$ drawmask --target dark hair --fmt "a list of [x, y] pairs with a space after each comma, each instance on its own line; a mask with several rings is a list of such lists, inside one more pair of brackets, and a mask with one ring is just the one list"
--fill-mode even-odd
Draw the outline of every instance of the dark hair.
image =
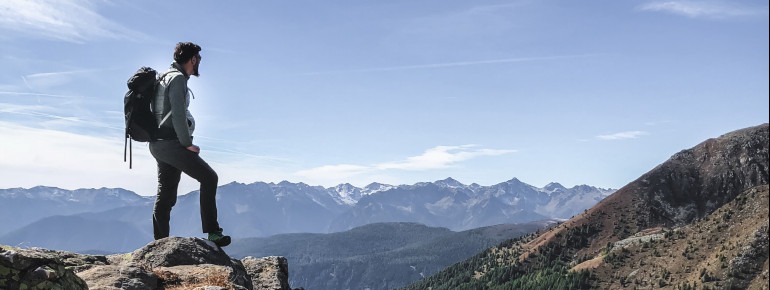
[[193, 56], [198, 55], [201, 50], [200, 46], [191, 42], [179, 42], [176, 46], [174, 52], [174, 59], [178, 64], [183, 64], [190, 60]]

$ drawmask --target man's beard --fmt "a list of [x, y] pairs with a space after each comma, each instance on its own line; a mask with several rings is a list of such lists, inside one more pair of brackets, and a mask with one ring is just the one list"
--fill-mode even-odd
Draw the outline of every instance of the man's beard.
[[191, 74], [194, 76], [199, 77], [199, 62], [194, 65], [194, 72]]

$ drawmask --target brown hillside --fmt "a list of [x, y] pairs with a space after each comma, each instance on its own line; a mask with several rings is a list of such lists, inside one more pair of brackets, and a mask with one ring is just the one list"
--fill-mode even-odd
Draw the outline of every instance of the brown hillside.
[[[565, 245], [565, 251], [579, 261], [597, 256], [601, 251], [616, 242], [641, 232], [649, 232], [659, 228], [669, 228], [685, 225], [705, 216], [724, 205], [749, 188], [768, 184], [768, 158], [769, 128], [768, 123], [728, 133], [720, 137], [707, 140], [690, 149], [679, 152], [668, 160], [622, 188], [587, 211], [569, 220], [522, 246], [524, 250], [519, 260], [525, 263], [540, 246], [555, 243]], [[588, 241], [572, 241], [578, 233]]]
[[768, 213], [769, 201], [767, 184], [748, 190], [729, 203], [694, 223], [662, 232], [650, 234], [646, 233], [637, 235], [613, 244], [612, 248], [593, 259], [576, 266], [572, 270], [590, 269], [595, 279], [595, 287], [603, 289], [642, 288], [672, 288], [687, 285], [702, 289], [768, 289]]

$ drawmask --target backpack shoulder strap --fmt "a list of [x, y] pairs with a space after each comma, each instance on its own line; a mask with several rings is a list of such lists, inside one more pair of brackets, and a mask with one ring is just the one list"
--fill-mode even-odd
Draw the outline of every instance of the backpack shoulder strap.
[[[184, 74], [177, 69], [176, 68], [172, 68], [161, 75], [158, 79], [155, 85], [159, 85], [161, 81], [163, 81], [166, 76], [170, 74], [179, 74], [183, 75]], [[160, 128], [171, 115], [171, 110], [169, 110], [169, 111], [162, 119], [158, 124], [158, 128]], [[168, 85], [166, 85], [166, 86], [163, 93], [164, 95], [164, 99], [166, 98], [168, 90]]]

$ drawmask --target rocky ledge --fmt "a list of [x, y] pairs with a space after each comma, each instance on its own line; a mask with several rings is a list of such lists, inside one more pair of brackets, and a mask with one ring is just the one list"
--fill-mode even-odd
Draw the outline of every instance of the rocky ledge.
[[0, 289], [173, 289], [198, 289], [213, 290], [218, 289], [291, 290], [288, 283], [288, 263], [284, 257], [246, 258], [242, 260], [232, 259], [220, 248], [206, 239], [170, 237], [152, 242], [142, 248], [130, 253], [106, 256], [87, 255], [36, 248], [23, 249], [0, 246]]

